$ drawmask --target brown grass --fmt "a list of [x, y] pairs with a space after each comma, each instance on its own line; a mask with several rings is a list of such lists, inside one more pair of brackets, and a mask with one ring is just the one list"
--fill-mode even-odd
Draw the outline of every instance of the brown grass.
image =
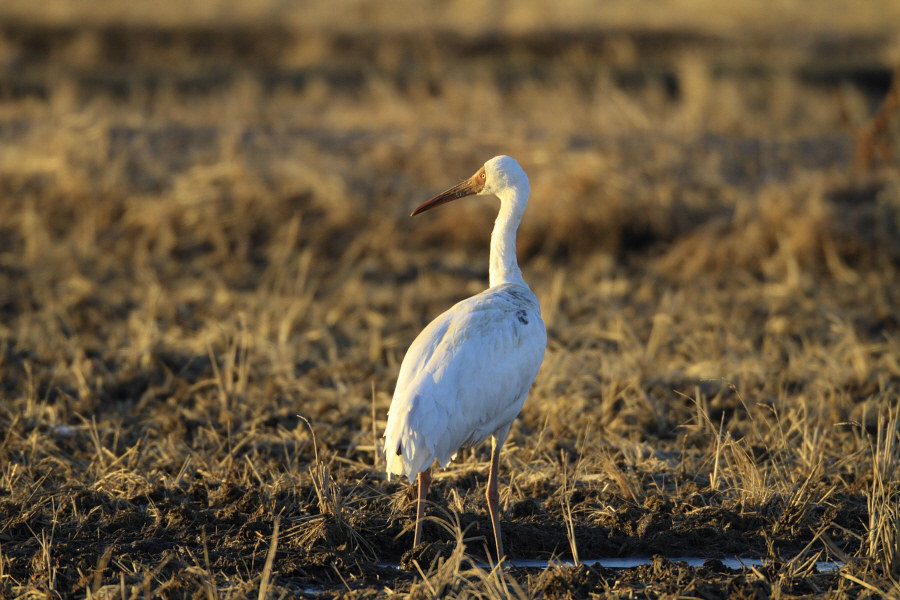
[[[811, 16], [802, 32], [822, 44], [798, 49], [779, 36], [769, 55], [757, 36], [732, 36], [739, 14], [705, 16], [696, 33], [715, 31], [727, 44], [680, 31], [681, 17], [609, 34], [558, 36], [566, 20], [539, 29], [525, 13], [510, 14], [497, 38], [387, 35], [372, 39], [243, 29], [210, 34], [187, 27], [160, 36], [136, 26], [122, 30], [6, 27], [0, 55], [0, 211], [0, 595], [7, 597], [288, 597], [312, 587], [327, 596], [571, 597], [644, 595], [891, 595], [898, 591], [898, 394], [900, 390], [900, 202], [897, 166], [888, 159], [863, 174], [853, 170], [854, 140], [842, 130], [849, 110], [862, 123], [881, 98], [865, 81], [828, 79], [848, 66], [821, 49], [832, 17]], [[514, 558], [756, 554], [769, 560], [764, 568], [729, 574], [709, 565], [693, 570], [663, 559], [616, 575], [590, 567], [535, 572], [479, 567], [488, 525], [483, 499], [487, 452], [478, 448], [435, 476], [435, 513], [424, 532], [436, 546], [408, 554], [413, 493], [375, 468], [386, 411], [404, 352], [425, 323], [453, 303], [484, 288], [493, 202], [474, 200], [409, 220], [410, 208], [502, 151], [518, 158], [531, 178], [532, 200], [518, 239], [522, 268], [541, 301], [550, 340], [542, 371], [503, 451], [501, 501], [507, 549]], [[886, 18], [870, 20], [865, 6], [839, 43], [862, 64], [884, 70]], [[32, 18], [43, 24], [84, 20], [49, 4]], [[817, 558], [848, 562], [838, 574], [816, 573]], [[378, 562], [402, 562], [419, 570], [384, 569]]]
[[[484, 2], [458, 1], [442, 4], [424, 4], [411, 0], [399, 0], [387, 6], [375, 1], [345, 0], [332, 1], [314, 0], [297, 4], [288, 4], [265, 0], [251, 0], [238, 5], [221, 0], [164, 1], [154, 7], [118, 0], [101, 3], [68, 3], [61, 0], [49, 0], [38, 5], [22, 0], [8, 0], [0, 9], [0, 19], [61, 27], [135, 25], [177, 29], [186, 25], [226, 29], [238, 27], [278, 27], [306, 33], [320, 31], [353, 35], [365, 31], [389, 34], [447, 31], [466, 36], [492, 34], [498, 32], [521, 34], [604, 29], [656, 31], [685, 30], [709, 35], [786, 34], [834, 32], [849, 34], [891, 34], [900, 14], [900, 6], [893, 2], [852, 2], [848, 0], [815, 0], [804, 5], [782, 0], [765, 0], [740, 6], [725, 6], [709, 0], [691, 0], [663, 5], [647, 0], [607, 2], [600, 5], [584, 0], [572, 0], [561, 11], [537, 2], [506, 3], [495, 0]], [[81, 55], [97, 52], [91, 44], [80, 41]], [[315, 45], [301, 39], [299, 46]]]

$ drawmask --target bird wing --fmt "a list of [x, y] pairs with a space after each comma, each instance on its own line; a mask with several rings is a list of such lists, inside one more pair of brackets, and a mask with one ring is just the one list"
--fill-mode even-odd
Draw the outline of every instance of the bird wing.
[[477, 444], [514, 420], [540, 367], [546, 346], [546, 333], [537, 300], [527, 286], [505, 283], [459, 303], [435, 319], [415, 340], [404, 358], [388, 417], [385, 452], [389, 472], [408, 475], [410, 482], [436, 458], [444, 467], [460, 448]]

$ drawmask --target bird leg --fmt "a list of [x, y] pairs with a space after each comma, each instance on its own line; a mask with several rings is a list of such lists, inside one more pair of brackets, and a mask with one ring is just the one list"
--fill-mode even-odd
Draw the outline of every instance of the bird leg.
[[506, 437], [506, 432], [500, 438], [495, 434], [492, 438], [492, 451], [490, 471], [486, 495], [494, 533], [498, 562], [502, 561], [504, 555], [498, 511], [499, 497], [497, 486], [500, 452]]
[[418, 546], [421, 540], [423, 521], [427, 492], [432, 479], [431, 472], [431, 466], [418, 474], [418, 495], [415, 530], [413, 547]]

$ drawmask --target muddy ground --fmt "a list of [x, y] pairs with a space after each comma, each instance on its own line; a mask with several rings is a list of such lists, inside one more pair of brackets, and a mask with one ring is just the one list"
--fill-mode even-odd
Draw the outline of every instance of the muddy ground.
[[[0, 96], [0, 595], [11, 598], [388, 597], [656, 598], [871, 597], [899, 592], [897, 398], [900, 391], [900, 180], [897, 169], [898, 110], [891, 107], [890, 35], [807, 32], [807, 37], [731, 37], [672, 30], [440, 36], [303, 34], [280, 28], [102, 27], [9, 23], [2, 26]], [[484, 499], [489, 449], [467, 451], [433, 483], [424, 545], [411, 549], [414, 494], [407, 482], [385, 479], [379, 445], [400, 361], [413, 338], [432, 317], [487, 284], [487, 244], [495, 205], [477, 201], [410, 220], [408, 210], [500, 153], [517, 156], [532, 179], [532, 201], [519, 237], [520, 264], [542, 304], [550, 342], [543, 368], [501, 460], [501, 516], [505, 548], [513, 566], [491, 570], [492, 533]], [[645, 566], [615, 570], [597, 566], [521, 568], [514, 561], [638, 556], [650, 559]], [[717, 558], [763, 557], [763, 567], [729, 570]], [[819, 573], [815, 561], [838, 561], [842, 568]], [[707, 558], [701, 568], [677, 562], [679, 557]]]

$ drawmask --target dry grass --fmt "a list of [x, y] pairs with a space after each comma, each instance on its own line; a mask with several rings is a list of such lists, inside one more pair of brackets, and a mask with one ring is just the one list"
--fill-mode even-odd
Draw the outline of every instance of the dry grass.
[[[584, 0], [572, 0], [562, 7], [552, 7], [533, 1], [506, 3], [495, 0], [484, 2], [461, 0], [438, 4], [399, 0], [387, 6], [374, 0], [341, 0], [334, 2], [319, 0], [290, 4], [266, 0], [253, 0], [237, 4], [221, 0], [164, 1], [153, 7], [117, 0], [100, 3], [68, 3], [61, 0], [49, 0], [38, 5], [22, 0], [8, 0], [0, 9], [0, 19], [62, 27], [134, 25], [173, 28], [189, 25], [220, 28], [277, 26], [305, 33], [322, 31], [355, 34], [362, 31], [390, 34], [447, 31], [466, 36], [491, 34], [499, 31], [515, 34], [541, 34], [558, 31], [610, 29], [614, 31], [637, 29], [647, 31], [687, 30], [708, 35], [737, 35], [782, 33], [839, 32], [848, 35], [893, 33], [892, 25], [900, 18], [900, 6], [895, 2], [852, 2], [848, 0], [816, 0], [802, 5], [784, 0], [764, 0], [740, 6], [725, 6], [709, 0], [688, 0], [676, 3], [661, 4], [647, 0], [606, 2], [600, 5]], [[92, 47], [82, 44], [82, 53], [88, 52]]]
[[[803, 69], [831, 63], [809, 48], [763, 56], [752, 34], [729, 53], [696, 38], [647, 38], [628, 30], [599, 42], [550, 35], [536, 47], [510, 24], [494, 44], [385, 36], [375, 41], [293, 38], [293, 54], [252, 30], [206, 39], [181, 30], [169, 38], [140, 33], [114, 47], [115, 33], [5, 30], [0, 62], [11, 66], [0, 86], [0, 596], [37, 598], [296, 597], [310, 586], [327, 596], [557, 597], [748, 594], [889, 596], [898, 590], [898, 395], [900, 391], [900, 177], [889, 156], [863, 173], [854, 169], [854, 140], [844, 129], [848, 119], [864, 124], [881, 99], [862, 82], [840, 81], [841, 95]], [[411, 340], [434, 315], [486, 285], [487, 242], [495, 205], [474, 200], [411, 221], [409, 208], [502, 151], [518, 158], [532, 178], [532, 201], [518, 240], [523, 271], [541, 300], [550, 339], [545, 363], [502, 454], [501, 508], [507, 549], [515, 557], [732, 554], [763, 556], [767, 567], [735, 574], [665, 562], [615, 575], [583, 566], [540, 574], [478, 567], [488, 523], [483, 501], [486, 449], [475, 449], [434, 478], [436, 520], [424, 530], [436, 547], [409, 554], [412, 493], [376, 468], [380, 434], [401, 360]], [[855, 31], [877, 47], [866, 59], [879, 66], [893, 50], [860, 9]], [[817, 558], [847, 561], [840, 574], [815, 573]], [[422, 571], [385, 570], [376, 563], [401, 561]], [[705, 26], [728, 38], [730, 29], [713, 15]], [[824, 17], [805, 25], [813, 40], [829, 23]]]

